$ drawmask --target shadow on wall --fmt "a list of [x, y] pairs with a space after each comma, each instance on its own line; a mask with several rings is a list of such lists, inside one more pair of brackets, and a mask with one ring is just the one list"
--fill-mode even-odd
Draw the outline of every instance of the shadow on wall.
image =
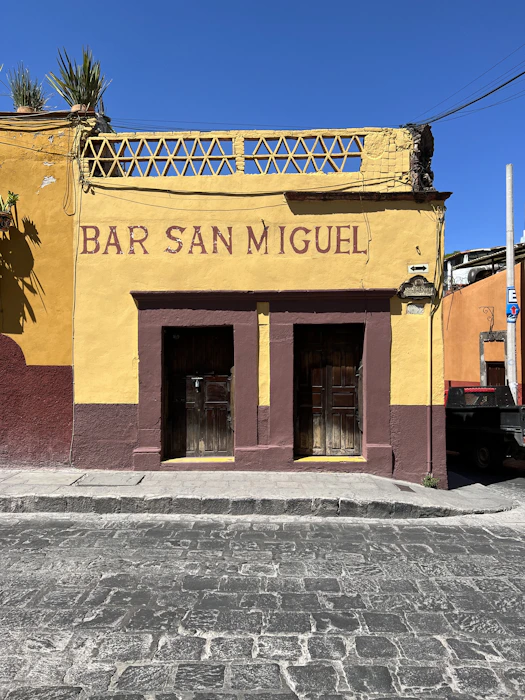
[[34, 257], [32, 251], [32, 246], [40, 246], [41, 242], [37, 229], [33, 221], [26, 217], [22, 219], [22, 230], [19, 225], [18, 218], [15, 215], [15, 225], [11, 226], [8, 233], [3, 235], [0, 239], [0, 332], [14, 334], [21, 334], [27, 321], [37, 322], [33, 305], [34, 297], [39, 297], [45, 310], [44, 296], [45, 292], [34, 270]]

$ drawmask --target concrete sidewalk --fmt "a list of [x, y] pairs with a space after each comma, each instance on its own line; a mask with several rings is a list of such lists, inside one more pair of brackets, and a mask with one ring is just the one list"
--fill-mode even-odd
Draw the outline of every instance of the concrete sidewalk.
[[0, 470], [0, 512], [70, 512], [246, 515], [254, 514], [394, 518], [434, 517], [483, 513], [493, 513], [511, 509], [513, 502], [493, 490], [478, 484], [465, 486], [451, 491], [429, 489], [415, 484], [363, 474], [256, 472], [149, 472], [63, 469], [59, 470]]

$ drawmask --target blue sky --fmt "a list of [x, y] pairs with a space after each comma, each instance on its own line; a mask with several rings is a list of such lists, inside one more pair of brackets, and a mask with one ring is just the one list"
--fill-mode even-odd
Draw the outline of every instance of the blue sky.
[[[460, 0], [431, 3], [356, 2], [336, 0], [321, 3], [308, 0], [197, 1], [157, 0], [86, 4], [65, 2], [37, 3], [33, 0], [23, 23], [18, 5], [10, 3], [2, 9], [3, 31], [0, 56], [5, 71], [21, 60], [39, 77], [56, 68], [56, 48], [65, 46], [70, 54], [79, 56], [82, 45], [90, 44], [107, 77], [114, 79], [105, 96], [106, 110], [116, 124], [135, 130], [167, 126], [205, 129], [254, 126], [331, 127], [394, 126], [439, 112], [520, 63], [514, 72], [525, 70], [525, 47], [450, 100], [433, 108], [525, 42], [525, 3], [521, 0]], [[512, 161], [515, 173], [516, 241], [525, 225], [525, 93], [517, 100], [434, 125], [436, 145], [433, 164], [437, 188], [455, 192], [448, 204], [446, 250], [505, 244], [505, 164]], [[493, 98], [492, 102], [514, 95], [525, 89], [525, 77]], [[0, 96], [0, 110], [11, 109], [9, 98]], [[63, 104], [58, 96], [51, 97], [50, 108], [61, 108]], [[490, 105], [490, 99], [476, 106]]]

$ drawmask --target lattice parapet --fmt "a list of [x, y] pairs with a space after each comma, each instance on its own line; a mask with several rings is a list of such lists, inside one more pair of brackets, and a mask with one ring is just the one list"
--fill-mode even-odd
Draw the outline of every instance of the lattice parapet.
[[347, 129], [305, 132], [193, 132], [174, 134], [103, 134], [86, 140], [82, 151], [83, 171], [86, 177], [182, 177], [195, 176], [301, 174], [332, 174], [361, 173], [361, 179], [376, 180], [383, 185], [381, 189], [398, 187], [400, 183], [409, 183], [410, 152], [412, 141], [407, 130], [367, 129], [360, 131]]
[[361, 160], [364, 144], [364, 135], [345, 136], [333, 135], [303, 136], [291, 136], [287, 135], [267, 137], [245, 138], [245, 170], [248, 174], [303, 173], [330, 173], [355, 172], [360, 170]]
[[105, 135], [88, 139], [84, 147], [83, 159], [87, 160], [89, 177], [147, 177], [170, 176], [225, 175], [236, 173], [235, 157], [233, 151], [233, 139], [215, 136], [169, 137], [156, 138], [145, 135], [120, 135], [109, 137]]

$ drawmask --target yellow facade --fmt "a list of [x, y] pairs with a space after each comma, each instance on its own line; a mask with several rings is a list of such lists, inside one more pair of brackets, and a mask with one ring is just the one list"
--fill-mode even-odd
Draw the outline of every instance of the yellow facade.
[[[87, 148], [83, 171], [92, 188], [82, 195], [77, 240], [77, 294], [75, 333], [76, 401], [80, 403], [136, 403], [138, 399], [137, 317], [130, 290], [268, 290], [396, 288], [409, 277], [408, 264], [428, 263], [428, 279], [436, 278], [436, 261], [440, 265], [439, 237], [443, 235], [443, 207], [436, 203], [331, 201], [287, 203], [284, 191], [336, 190], [397, 192], [410, 190], [410, 158], [414, 143], [408, 130], [350, 129], [336, 134], [365, 135], [360, 172], [273, 174], [249, 174], [245, 172], [222, 176], [164, 177], [157, 174], [167, 167], [158, 145], [176, 138], [182, 141], [231, 137], [235, 147], [246, 136], [268, 140], [282, 137], [281, 132], [226, 132], [175, 134], [121, 134], [94, 140], [96, 146]], [[429, 381], [406, 382], [406, 376], [426, 377], [429, 356], [429, 305], [422, 315], [407, 315], [403, 303], [392, 316], [393, 341], [391, 399], [398, 404], [428, 404]], [[442, 383], [441, 322], [433, 320], [434, 401], [440, 404]], [[129, 144], [138, 144], [134, 177], [123, 177], [125, 158], [112, 157], [111, 153], [124, 154], [122, 143], [127, 138]], [[318, 253], [316, 234], [320, 250], [327, 247], [328, 226], [332, 226], [332, 245], [329, 253]], [[137, 240], [148, 234], [143, 244], [130, 245], [130, 230]], [[101, 167], [113, 177], [93, 177], [91, 173], [102, 174]], [[257, 250], [259, 241], [267, 229], [263, 245]], [[98, 229], [98, 247], [92, 239]], [[100, 314], [101, 308], [110, 309], [112, 313]], [[285, 227], [284, 246], [280, 227]], [[337, 248], [337, 226], [341, 242]]]
[[[429, 264], [428, 278], [433, 280], [436, 272], [436, 235], [442, 235], [441, 211], [434, 206], [403, 202], [386, 204], [346, 202], [327, 203], [305, 202], [296, 214], [281, 195], [254, 199], [249, 192], [234, 201], [226, 194], [198, 197], [160, 193], [157, 189], [173, 187], [172, 181], [141, 183], [141, 192], [126, 192], [120, 180], [111, 191], [95, 188], [82, 198], [82, 225], [100, 230], [98, 253], [82, 255], [84, 230], [79, 226], [75, 334], [76, 401], [80, 403], [137, 403], [138, 397], [137, 311], [130, 290], [313, 290], [398, 288], [409, 276], [408, 266], [422, 261]], [[426, 405], [429, 399], [427, 378], [429, 354], [429, 303], [421, 315], [406, 315], [406, 304], [396, 300], [392, 317], [392, 401], [397, 404]], [[443, 372], [440, 312], [433, 320], [434, 403], [442, 402]], [[130, 226], [146, 227], [148, 236], [143, 248], [135, 243], [135, 252], [130, 254]], [[249, 246], [250, 226], [258, 241], [267, 226], [268, 254]], [[269, 189], [276, 184], [265, 184], [266, 176], [245, 176], [254, 194]], [[332, 251], [321, 255], [314, 246], [317, 226], [321, 248], [327, 247], [327, 227], [332, 225]], [[298, 231], [293, 241], [298, 250], [310, 243], [305, 253], [295, 253], [290, 244], [290, 234], [301, 226], [311, 232]], [[228, 241], [231, 228], [232, 254], [213, 230], [214, 225]], [[336, 254], [337, 226], [342, 237], [351, 240]], [[357, 254], [352, 252], [354, 227], [357, 227]], [[281, 182], [281, 187], [299, 188], [298, 175], [295, 183]], [[285, 247], [281, 254], [281, 227], [285, 227]], [[224, 178], [217, 178], [216, 187], [225, 188]], [[95, 229], [85, 228], [88, 239], [96, 233]], [[171, 228], [170, 235], [181, 240], [174, 242], [165, 234]], [[132, 229], [142, 238], [144, 228]], [[88, 241], [88, 250], [94, 249], [95, 243]], [[181, 246], [178, 253], [168, 252]]]
[[[441, 297], [445, 196], [417, 180], [421, 135], [407, 129], [370, 129], [315, 130], [306, 132], [189, 132], [97, 135], [95, 119], [3, 119], [0, 188], [20, 193], [17, 231], [10, 231], [9, 247], [16, 241], [18, 256], [26, 265], [2, 275], [2, 333], [19, 344], [28, 366], [74, 367], [74, 382], [64, 373], [62, 387], [69, 381], [75, 398], [75, 429], [70, 451], [67, 430], [62, 434], [62, 458], [73, 454], [73, 464], [90, 467], [159, 468], [162, 453], [159, 418], [151, 417], [164, 399], [150, 391], [162, 372], [153, 354], [146, 369], [144, 348], [140, 353], [141, 294], [167, 293], [215, 299], [220, 313], [230, 314], [237, 350], [242, 345], [246, 358], [235, 356], [235, 392], [246, 394], [235, 404], [235, 468], [324, 468], [317, 458], [295, 459], [292, 434], [293, 321], [279, 300], [299, 298], [306, 316], [298, 323], [359, 324], [366, 332], [363, 450], [350, 456], [326, 456], [326, 469], [371, 469], [374, 474], [391, 475], [394, 463], [406, 478], [417, 479], [431, 468], [432, 449], [442, 474], [444, 468], [443, 420], [426, 413], [426, 406], [442, 409], [443, 357]], [[437, 290], [434, 300], [401, 300], [396, 291], [420, 269]], [[238, 301], [253, 293], [253, 322], [223, 301], [232, 292]], [[158, 343], [162, 330], [179, 322], [162, 322], [147, 342]], [[40, 378], [39, 391], [45, 393], [50, 377]], [[187, 310], [199, 314], [197, 302], [188, 302]], [[282, 384], [277, 377], [286, 365], [288, 374]], [[430, 423], [438, 421], [433, 446]], [[69, 398], [62, 399], [62, 413], [67, 413]], [[145, 400], [144, 386], [155, 375]], [[166, 302], [156, 295], [159, 312]], [[410, 446], [403, 438], [410, 431]]]
[[20, 198], [15, 211], [15, 224], [1, 242], [2, 272], [0, 282], [0, 332], [10, 337], [20, 346], [29, 365], [72, 365], [73, 234], [75, 210], [78, 195], [73, 177], [73, 148], [75, 129], [68, 119], [24, 120], [14, 118], [0, 121], [0, 192], [4, 198], [9, 190], [19, 194]]

